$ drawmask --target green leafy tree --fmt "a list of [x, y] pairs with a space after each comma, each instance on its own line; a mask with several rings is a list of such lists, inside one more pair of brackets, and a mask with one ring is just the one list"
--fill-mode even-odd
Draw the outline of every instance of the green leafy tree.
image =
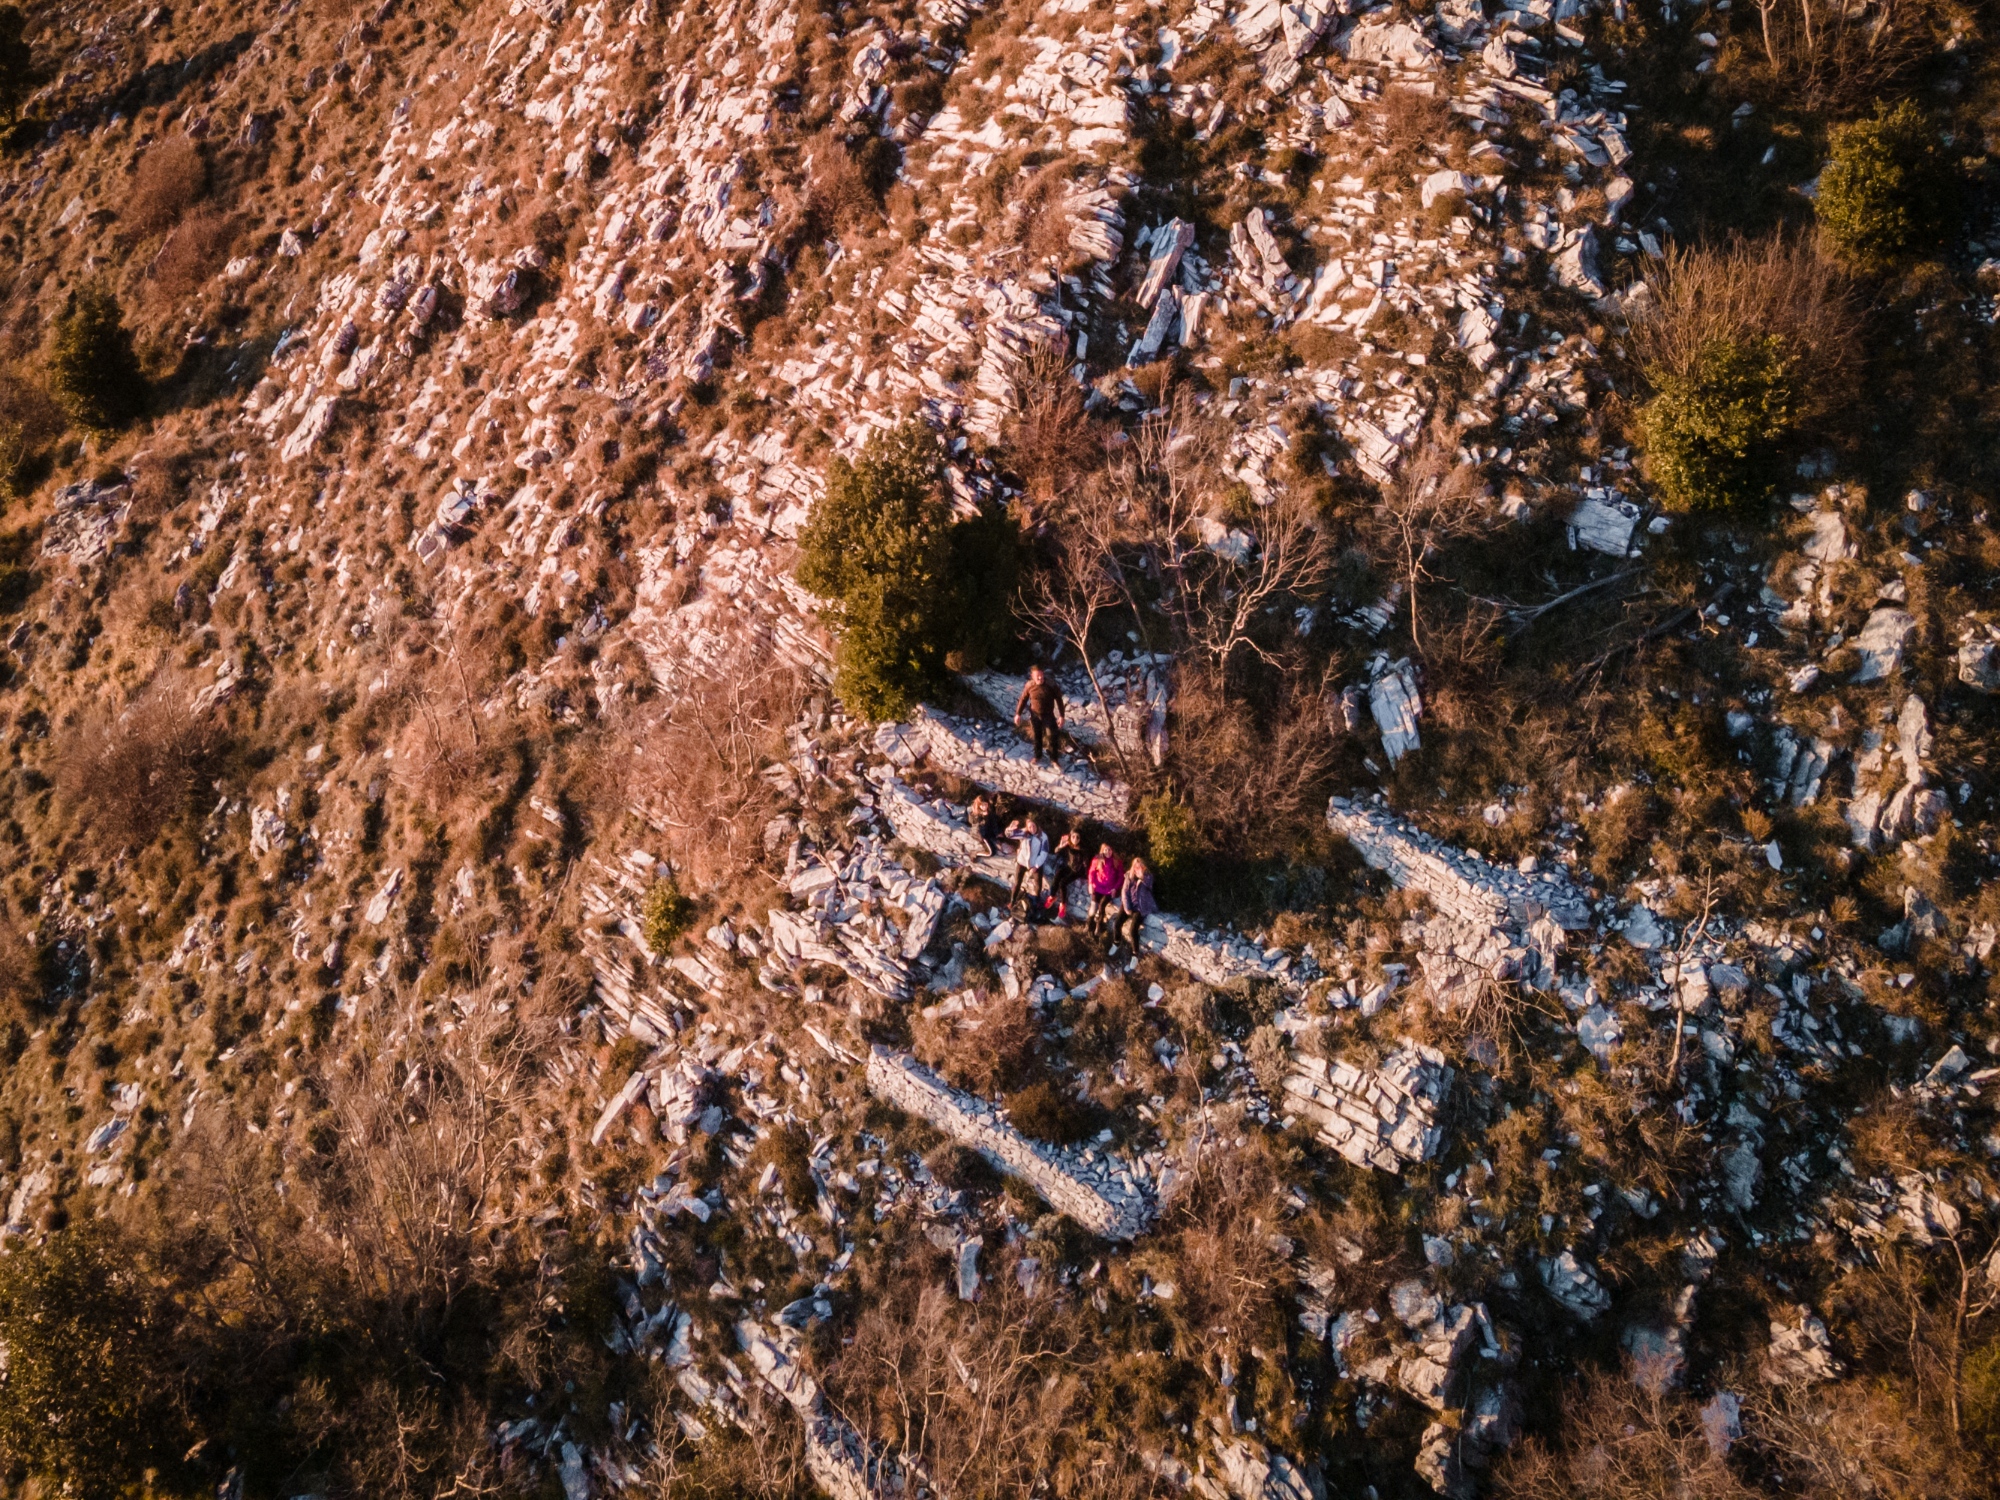
[[1749, 340], [1712, 339], [1700, 347], [1685, 374], [1650, 371], [1657, 393], [1640, 414], [1649, 467], [1664, 505], [1676, 511], [1711, 511], [1766, 500], [1779, 477], [1783, 446], [1796, 427], [1798, 398], [1794, 360], [1782, 338], [1771, 335]]
[[918, 422], [872, 436], [857, 460], [832, 459], [823, 496], [802, 536], [798, 580], [828, 602], [827, 619], [840, 635], [836, 658], [837, 688], [850, 710], [873, 721], [898, 717], [939, 680], [953, 651], [983, 659], [995, 642], [1009, 604], [1018, 565], [1013, 524], [998, 513], [955, 525], [938, 492], [941, 457], [934, 436]]
[[38, 1249], [19, 1248], [0, 1261], [0, 1343], [6, 1350], [5, 1378], [0, 1378], [0, 1459], [76, 1500], [111, 1500], [143, 1489], [149, 1470], [173, 1469], [189, 1445], [191, 1428], [172, 1384], [176, 1365], [171, 1346], [170, 1309], [97, 1224], [82, 1224], [57, 1233]]
[[91, 288], [71, 293], [57, 319], [47, 363], [48, 384], [52, 395], [76, 423], [92, 432], [112, 432], [132, 422], [142, 411], [147, 388], [117, 301], [101, 288]]
[[1816, 204], [1819, 221], [1842, 258], [1865, 270], [1879, 271], [1939, 243], [1955, 219], [1955, 181], [1937, 133], [1916, 105], [1906, 100], [1892, 108], [1878, 103], [1873, 117], [1834, 128], [1831, 158], [1820, 177]]

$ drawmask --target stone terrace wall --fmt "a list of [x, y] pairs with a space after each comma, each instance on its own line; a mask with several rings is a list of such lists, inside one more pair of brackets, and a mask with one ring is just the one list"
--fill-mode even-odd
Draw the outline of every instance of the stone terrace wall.
[[1003, 1119], [999, 1111], [983, 1100], [950, 1087], [913, 1058], [875, 1046], [865, 1068], [868, 1086], [877, 1097], [921, 1118], [1035, 1188], [1050, 1205], [1105, 1239], [1133, 1240], [1151, 1226], [1156, 1207], [1147, 1186], [1125, 1166], [1095, 1152], [1065, 1150], [1024, 1137]]
[[1524, 925], [1545, 914], [1566, 930], [1588, 928], [1591, 918], [1589, 900], [1564, 875], [1544, 870], [1529, 875], [1459, 850], [1378, 809], [1337, 797], [1330, 801], [1327, 817], [1331, 829], [1347, 838], [1368, 865], [1387, 874], [1397, 886], [1424, 891], [1438, 911], [1458, 921], [1482, 928]]
[[1294, 1057], [1294, 1072], [1283, 1082], [1285, 1104], [1312, 1123], [1322, 1139], [1353, 1163], [1398, 1174], [1404, 1163], [1426, 1161], [1439, 1149], [1442, 1133], [1436, 1119], [1455, 1075], [1440, 1051], [1419, 1044], [1406, 1044], [1372, 1072], [1304, 1053]]
[[1123, 827], [1132, 795], [1126, 786], [1102, 777], [1075, 755], [1060, 767], [1032, 760], [1032, 747], [1009, 728], [983, 724], [920, 706], [903, 735], [912, 749], [920, 749], [934, 766], [993, 790], [1056, 807], [1073, 815], [1091, 818], [1110, 826]]

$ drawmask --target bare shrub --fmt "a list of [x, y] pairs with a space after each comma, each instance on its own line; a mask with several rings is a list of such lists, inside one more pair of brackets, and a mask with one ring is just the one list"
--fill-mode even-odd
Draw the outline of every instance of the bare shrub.
[[1674, 379], [1693, 379], [1705, 351], [1721, 344], [1746, 348], [1772, 336], [1782, 340], [1797, 366], [1813, 374], [1800, 393], [1808, 415], [1823, 414], [1850, 398], [1860, 369], [1859, 309], [1848, 280], [1808, 237], [1780, 233], [1756, 241], [1735, 237], [1722, 246], [1671, 247], [1652, 285], [1653, 307], [1632, 321], [1633, 350], [1643, 367]]
[[825, 1390], [836, 1409], [889, 1452], [920, 1464], [934, 1491], [970, 1500], [1000, 1500], [1038, 1492], [1105, 1500], [1153, 1494], [1161, 1487], [1143, 1467], [1139, 1431], [1159, 1425], [1168, 1399], [1147, 1376], [1132, 1380], [1112, 1351], [1096, 1343], [1075, 1303], [1059, 1295], [1049, 1270], [1025, 1280], [1016, 1276], [1014, 1258], [993, 1267], [979, 1303], [961, 1303], [947, 1291], [934, 1254], [919, 1243], [913, 1253], [891, 1257], [883, 1279], [867, 1288], [853, 1334], [825, 1371]]
[[1290, 854], [1288, 846], [1301, 831], [1320, 828], [1338, 743], [1328, 735], [1318, 693], [1305, 681], [1288, 672], [1268, 687], [1257, 704], [1225, 692], [1220, 678], [1212, 672], [1184, 671], [1175, 701], [1171, 761], [1176, 787], [1192, 808], [1205, 839], [1222, 850], [1252, 857]]
[[1893, 83], [1934, 51], [1953, 13], [1933, 0], [1856, 6], [1827, 0], [1754, 0], [1759, 22], [1758, 34], [1770, 84], [1808, 111], [1859, 109], [1889, 92]]
[[17, 494], [25, 489], [37, 458], [63, 432], [64, 416], [40, 380], [20, 365], [0, 366], [0, 494]]
[[1494, 1466], [1494, 1492], [1504, 1500], [1539, 1500], [1552, 1495], [1590, 1495], [1600, 1500], [1658, 1500], [1669, 1495], [1691, 1500], [1747, 1500], [1757, 1492], [1736, 1478], [1720, 1448], [1711, 1446], [1703, 1430], [1698, 1407], [1687, 1398], [1668, 1393], [1658, 1381], [1639, 1382], [1621, 1375], [1595, 1374], [1571, 1389], [1564, 1398], [1560, 1445], [1532, 1436]]
[[1085, 407], [1083, 391], [1071, 375], [1067, 349], [1054, 344], [1036, 345], [1023, 360], [1015, 381], [1017, 408], [1005, 436], [1009, 461], [1025, 482], [1030, 499], [1044, 504], [1064, 494], [1103, 459], [1103, 444], [1092, 429]]
[[206, 210], [181, 220], [167, 237], [149, 268], [149, 287], [156, 301], [171, 302], [189, 297], [207, 283], [226, 260], [237, 231], [235, 220], [222, 212]]
[[1025, 997], [988, 996], [965, 1017], [932, 1022], [913, 1017], [913, 1029], [918, 1057], [958, 1086], [986, 1096], [1015, 1086], [1033, 1061], [1040, 1034]]
[[1008, 204], [1008, 223], [1011, 239], [1037, 264], [1053, 264], [1067, 270], [1078, 258], [1078, 253], [1071, 245], [1072, 217], [1069, 210], [1069, 173], [1066, 164], [1054, 163], [1040, 169], [1018, 188]]
[[769, 659], [743, 663], [725, 678], [697, 677], [672, 694], [665, 715], [645, 726], [630, 725], [639, 753], [605, 761], [600, 779], [586, 791], [590, 804], [602, 813], [627, 807], [640, 808], [664, 836], [667, 856], [693, 892], [729, 880], [761, 856], [763, 826], [776, 813], [776, 792], [758, 772], [777, 751], [783, 729], [796, 720], [807, 686], [790, 665]]
[[205, 194], [208, 183], [207, 167], [198, 144], [182, 133], [176, 133], [150, 147], [140, 159], [122, 217], [143, 237], [161, 233], [178, 224], [191, 206]]
[[810, 211], [838, 231], [872, 222], [881, 213], [883, 194], [894, 179], [897, 164], [894, 144], [872, 135], [854, 146], [837, 130], [830, 126], [812, 138], [807, 200]]
[[1451, 540], [1473, 534], [1484, 527], [1487, 514], [1478, 502], [1482, 484], [1476, 469], [1456, 463], [1453, 442], [1447, 432], [1434, 432], [1420, 451], [1404, 464], [1383, 490], [1374, 517], [1379, 549], [1392, 557], [1407, 598], [1413, 644], [1421, 654], [1423, 642], [1419, 624], [1421, 587], [1435, 578], [1428, 565], [1440, 547]]
[[70, 731], [57, 778], [58, 795], [84, 822], [87, 836], [108, 850], [146, 844], [167, 824], [191, 810], [226, 742], [226, 734], [211, 716], [195, 713], [189, 705], [194, 688], [176, 674], [154, 678], [122, 711], [99, 705], [83, 714]]

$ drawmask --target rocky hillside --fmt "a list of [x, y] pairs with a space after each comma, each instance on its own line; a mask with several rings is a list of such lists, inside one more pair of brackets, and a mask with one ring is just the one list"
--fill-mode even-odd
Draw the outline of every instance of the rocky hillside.
[[[735, 1496], [1923, 1496], [1988, 1494], [2000, 1430], [2000, 1062], [1996, 487], [2000, 101], [1990, 13], [1952, 0], [1439, 0], [1162, 0], [468, 0], [109, 6], [77, 0], [0, 11], [0, 726], [0, 1455], [9, 1489], [44, 1494]], [[1087, 922], [1098, 848], [1151, 863], [1153, 899]], [[1077, 844], [1045, 903], [1018, 898], [1018, 818]], [[1062, 754], [1043, 759], [1016, 710], [1035, 666], [1067, 695]]]

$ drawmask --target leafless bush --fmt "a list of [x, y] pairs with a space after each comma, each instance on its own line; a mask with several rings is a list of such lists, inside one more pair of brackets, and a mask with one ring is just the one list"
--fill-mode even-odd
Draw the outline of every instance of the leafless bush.
[[1253, 856], [1288, 854], [1290, 837], [1304, 827], [1318, 828], [1327, 795], [1325, 780], [1335, 763], [1336, 743], [1326, 730], [1323, 705], [1309, 683], [1283, 673], [1254, 704], [1226, 691], [1215, 672], [1184, 670], [1175, 699], [1171, 759], [1176, 784], [1209, 841], [1222, 849]]
[[347, 1273], [373, 1296], [442, 1322], [456, 1296], [480, 1277], [483, 1258], [526, 1210], [519, 1190], [529, 1179], [531, 1136], [519, 1129], [524, 1113], [533, 1110], [552, 1029], [475, 996], [454, 1017], [450, 1032], [431, 1024], [414, 996], [390, 1000], [381, 1019], [392, 1041], [368, 1045], [329, 1065], [313, 1083], [338, 1126], [329, 1168], [317, 1177], [305, 1210], [324, 1234], [341, 1245]]
[[140, 159], [123, 217], [142, 237], [160, 233], [179, 223], [190, 207], [203, 196], [207, 187], [207, 168], [198, 144], [180, 132], [152, 145]]
[[776, 811], [776, 793], [759, 772], [778, 749], [783, 729], [796, 720], [807, 688], [797, 670], [774, 659], [743, 663], [726, 678], [697, 677], [671, 694], [665, 715], [647, 725], [631, 725], [638, 754], [604, 765], [604, 776], [589, 794], [600, 813], [619, 807], [643, 808], [648, 819], [663, 830], [668, 857], [697, 890], [724, 881], [751, 865], [760, 855], [763, 826]]
[[50, 398], [42, 382], [20, 366], [0, 366], [0, 494], [20, 488], [32, 460], [61, 434], [65, 424], [61, 411]]
[[1858, 5], [1844, 0], [1755, 0], [1759, 21], [1759, 37], [1772, 84], [1809, 110], [1857, 108], [1883, 95], [1894, 80], [1932, 52], [1951, 13], [1931, 0], [1876, 0]]
[[1620, 1375], [1598, 1374], [1586, 1378], [1564, 1397], [1560, 1444], [1532, 1436], [1494, 1467], [1494, 1491], [1504, 1500], [1540, 1500], [1556, 1495], [1589, 1495], [1602, 1500], [1748, 1500], [1758, 1493], [1736, 1477], [1722, 1452], [1707, 1441], [1696, 1404], [1651, 1382], [1643, 1384]]
[[1111, 1352], [1093, 1343], [1072, 1302], [1058, 1295], [1046, 1270], [1026, 1290], [1010, 1264], [995, 1266], [978, 1304], [960, 1303], [947, 1292], [934, 1256], [901, 1257], [883, 1285], [871, 1288], [853, 1335], [826, 1372], [826, 1389], [838, 1411], [887, 1449], [922, 1466], [934, 1491], [968, 1500], [1002, 1500], [1038, 1492], [1113, 1500], [1156, 1493], [1158, 1485], [1145, 1470], [1129, 1407], [1107, 1422], [1105, 1406], [1115, 1402]]
[[1760, 240], [1733, 238], [1724, 246], [1671, 247], [1652, 285], [1654, 307], [1634, 319], [1631, 331], [1634, 350], [1642, 365], [1679, 377], [1691, 376], [1702, 349], [1719, 339], [1739, 343], [1771, 336], [1780, 337], [1811, 377], [1803, 394], [1825, 409], [1850, 395], [1859, 370], [1858, 305], [1842, 272], [1806, 237], [1781, 233]]
[[182, 218], [168, 235], [149, 268], [149, 287], [155, 299], [171, 303], [190, 296], [204, 285], [225, 262], [237, 231], [234, 219], [219, 211], [205, 211]]
[[1071, 375], [1067, 350], [1056, 344], [1036, 345], [1024, 359], [1014, 382], [1018, 409], [1006, 434], [1009, 460], [1025, 482], [1030, 498], [1040, 504], [1064, 495], [1102, 459], [1103, 447], [1094, 435], [1085, 409], [1083, 393]]
[[917, 1054], [926, 1064], [941, 1071], [953, 1083], [985, 1096], [1014, 1087], [1031, 1061], [1040, 1035], [1024, 995], [1011, 998], [994, 994], [968, 1016], [936, 1022], [914, 1017], [912, 1022]]
[[103, 706], [87, 710], [70, 730], [57, 779], [58, 795], [85, 823], [87, 837], [112, 850], [149, 842], [166, 824], [190, 810], [225, 745], [226, 733], [211, 715], [195, 713], [190, 705], [194, 687], [175, 673], [154, 678], [122, 711]]
[[[1125, 546], [1143, 555], [1146, 571], [1165, 585], [1161, 592], [1179, 647], [1224, 674], [1240, 654], [1275, 665], [1269, 621], [1288, 616], [1288, 604], [1316, 595], [1332, 574], [1333, 555], [1311, 498], [1283, 487], [1249, 514], [1227, 517], [1250, 541], [1232, 555], [1212, 498], [1221, 487], [1221, 435], [1214, 421], [1180, 391], [1144, 420], [1110, 476], [1118, 513], [1127, 519]], [[1133, 584], [1112, 552], [1108, 558], [1125, 596], [1138, 616]]]
[[1071, 245], [1072, 219], [1068, 205], [1070, 182], [1067, 165], [1055, 162], [1035, 172], [1010, 198], [1007, 209], [1010, 236], [1035, 264], [1054, 264], [1067, 270], [1079, 257]]
[[807, 202], [810, 210], [837, 231], [871, 222], [881, 213], [882, 195], [895, 176], [894, 146], [879, 137], [869, 136], [858, 148], [851, 146], [839, 131], [830, 127], [812, 138]]
[[1407, 599], [1413, 645], [1422, 653], [1420, 595], [1425, 584], [1435, 579], [1427, 565], [1438, 549], [1450, 540], [1472, 534], [1485, 526], [1486, 513], [1478, 502], [1482, 483], [1476, 470], [1456, 464], [1449, 433], [1434, 432], [1425, 445], [1404, 464], [1383, 490], [1374, 517], [1378, 534], [1378, 550], [1392, 557]]

